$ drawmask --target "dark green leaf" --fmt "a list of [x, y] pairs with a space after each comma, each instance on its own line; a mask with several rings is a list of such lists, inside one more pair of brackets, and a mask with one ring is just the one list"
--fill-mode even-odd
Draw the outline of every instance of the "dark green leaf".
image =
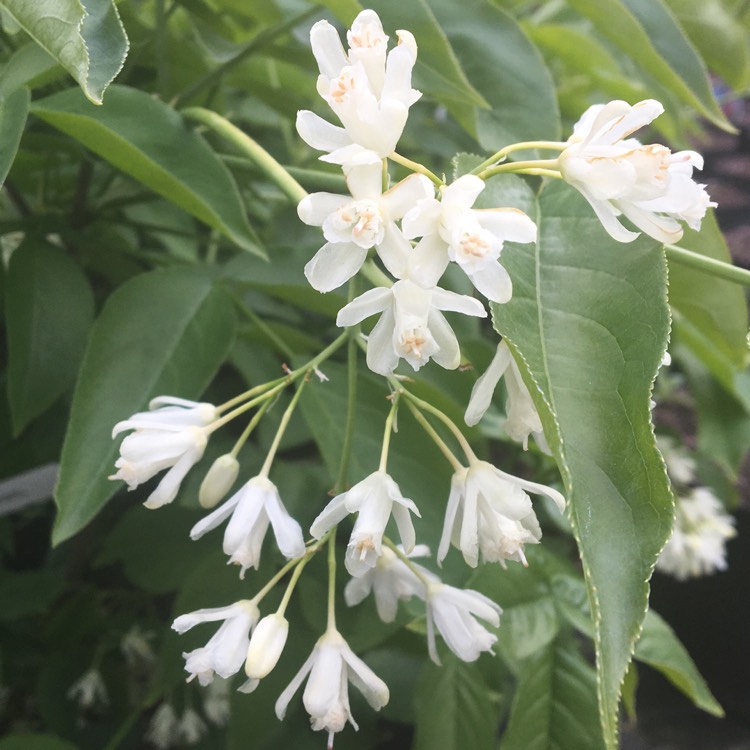
[[115, 5], [111, 0], [1, 0], [0, 5], [33, 39], [51, 55], [74, 77], [87, 97], [96, 104], [101, 104], [103, 93], [122, 68], [128, 49], [128, 42]]
[[496, 744], [497, 715], [478, 666], [461, 662], [451, 654], [440, 667], [428, 662], [420, 675], [415, 691], [416, 729], [413, 750], [466, 750], [490, 750]]
[[93, 295], [86, 276], [65, 251], [34, 239], [27, 239], [12, 255], [8, 273], [8, 287], [6, 299], [6, 320], [9, 350], [8, 393], [15, 434], [19, 434], [29, 422], [42, 413], [63, 393], [73, 386], [94, 315]]
[[0, 750], [77, 750], [75, 745], [52, 735], [44, 734], [15, 734], [0, 740]]
[[3, 97], [28, 84], [31, 89], [39, 78], [47, 78], [50, 71], [59, 70], [55, 61], [45, 50], [32, 42], [30, 42], [14, 52], [0, 71], [0, 97]]
[[716, 716], [724, 716], [724, 711], [713, 696], [688, 653], [668, 624], [657, 614], [650, 609], [645, 619], [642, 633], [635, 647], [635, 658], [657, 669], [676, 687], [695, 703], [695, 705], [707, 712]]
[[628, 55], [658, 82], [719, 127], [730, 131], [734, 130], [723, 114], [714, 97], [703, 62], [667, 8], [661, 0], [568, 0], [569, 4], [583, 15], [589, 18], [601, 34]]
[[567, 639], [554, 642], [522, 664], [517, 690], [508, 727], [501, 741], [500, 750], [599, 750], [604, 746], [597, 716], [595, 670], [580, 656], [575, 640]]
[[24, 129], [29, 109], [30, 96], [27, 88], [21, 88], [4, 98], [0, 94], [0, 187], [2, 186], [15, 158]]
[[61, 471], [56, 493], [58, 516], [52, 538], [56, 544], [73, 535], [95, 515], [118, 487], [107, 479], [118, 451], [117, 443], [111, 440], [111, 430], [115, 423], [144, 408], [151, 397], [166, 394], [189, 398], [198, 397], [227, 355], [234, 335], [235, 315], [230, 301], [205, 272], [198, 269], [173, 268], [169, 270], [151, 272], [134, 278], [118, 289], [108, 300], [92, 331], [75, 394], [61, 461]]
[[587, 203], [565, 184], [553, 184], [542, 191], [538, 214], [539, 240], [535, 249], [507, 247], [502, 256], [514, 282], [514, 297], [506, 306], [494, 305], [495, 324], [519, 359], [565, 481], [572, 525], [578, 542], [595, 620], [601, 714], [608, 746], [616, 746], [618, 693], [646, 610], [649, 578], [657, 556], [669, 533], [672, 515], [672, 498], [664, 467], [654, 442], [649, 405], [651, 386], [666, 347], [669, 325], [664, 254], [655, 242], [644, 238], [626, 247], [613, 241], [603, 230]]
[[177, 112], [145, 92], [121, 86], [111, 86], [105, 106], [93, 107], [75, 90], [68, 90], [34, 103], [31, 110], [34, 114], [72, 137], [117, 167], [225, 235], [245, 249], [264, 255], [249, 226], [243, 205], [233, 178], [225, 166], [201, 137], [188, 128]]

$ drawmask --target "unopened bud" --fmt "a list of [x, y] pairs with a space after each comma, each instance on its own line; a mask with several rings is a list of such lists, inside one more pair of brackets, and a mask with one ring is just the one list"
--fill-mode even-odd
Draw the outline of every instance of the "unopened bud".
[[284, 648], [288, 634], [288, 622], [281, 614], [275, 613], [261, 619], [252, 634], [249, 645], [245, 665], [245, 671], [250, 680], [257, 680], [266, 676], [276, 665]]
[[200, 487], [199, 494], [199, 502], [202, 507], [208, 509], [213, 508], [229, 491], [237, 478], [239, 470], [239, 463], [233, 455], [225, 454], [216, 459], [207, 473]]

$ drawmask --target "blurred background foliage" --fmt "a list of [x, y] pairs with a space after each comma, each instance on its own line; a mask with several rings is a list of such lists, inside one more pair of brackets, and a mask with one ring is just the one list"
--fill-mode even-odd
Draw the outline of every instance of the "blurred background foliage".
[[[193, 544], [186, 533], [201, 513], [196, 500], [202, 469], [193, 471], [174, 506], [152, 514], [141, 509], [142, 491], [125, 495], [106, 479], [116, 455], [110, 427], [161, 392], [220, 403], [252, 385], [277, 377], [282, 363], [300, 364], [330, 339], [342, 296], [313, 292], [301, 273], [319, 238], [300, 223], [288, 198], [255, 164], [213, 133], [202, 132], [179, 112], [196, 104], [219, 112], [265, 146], [307, 190], [339, 190], [344, 183], [297, 138], [293, 122], [298, 109], [324, 110], [315, 93], [316, 70], [308, 42], [309, 25], [321, 17], [346, 27], [362, 7], [354, 0], [267, 0], [44, 0], [0, 0], [0, 246], [0, 362], [0, 733], [0, 750], [169, 747], [224, 748], [320, 747], [299, 705], [282, 724], [273, 716], [273, 702], [316, 638], [323, 624], [324, 565], [313, 561], [292, 603], [298, 628], [278, 668], [250, 698], [220, 685], [210, 692], [184, 683], [180, 653], [206, 641], [203, 632], [178, 638], [168, 627], [174, 615], [238, 599], [269, 577], [263, 570], [242, 583], [226, 567], [213, 536]], [[408, 27], [420, 43], [414, 86], [425, 94], [412, 113], [399, 150], [439, 173], [453, 174], [455, 153], [486, 154], [514, 141], [565, 138], [581, 112], [594, 102], [657, 98], [667, 109], [654, 128], [672, 148], [701, 147], [722, 132], [735, 139], [750, 78], [750, 3], [740, 0], [372, 0], [388, 32]], [[371, 602], [341, 613], [341, 630], [391, 688], [391, 703], [377, 716], [352, 699], [360, 730], [336, 737], [336, 748], [602, 748], [586, 595], [570, 530], [554, 513], [544, 513], [546, 546], [529, 550], [530, 568], [467, 570], [450, 554], [442, 574], [454, 584], [478, 588], [505, 608], [496, 657], [466, 665], [446, 655], [442, 669], [426, 660], [421, 612], [407, 607], [393, 626], [379, 622]], [[732, 582], [738, 602], [750, 565], [739, 551], [743, 530], [742, 469], [750, 439], [746, 304], [740, 289], [677, 266], [670, 268], [673, 366], [656, 383], [657, 421], [697, 454], [699, 478], [740, 515], [740, 538], [730, 545], [730, 574], [679, 586], [656, 576], [657, 599], [710, 678], [727, 712], [728, 736], [747, 728], [748, 688], [709, 666], [716, 653], [706, 642], [725, 641], [727, 667], [749, 675], [739, 608], [721, 609], [726, 638], [702, 623]], [[314, 518], [336, 472], [346, 410], [344, 365], [332, 361], [323, 368], [333, 387], [310, 390], [291, 426], [274, 476], [288, 507], [305, 527]], [[662, 686], [646, 667], [642, 702], [635, 697], [642, 663], [661, 672], [694, 703], [713, 714], [722, 712], [667, 623], [651, 613], [624, 689], [624, 710], [629, 722], [640, 704], [653, 732], [668, 731], [653, 709]], [[393, 463], [406, 495], [443, 497], [449, 476], [435, 452], [404, 419]], [[498, 394], [486, 423], [470, 435], [477, 450], [544, 483], [557, 476], [539, 453], [522, 454], [501, 430], [503, 395]], [[382, 430], [384, 385], [363, 372], [352, 473], [366, 473]], [[475, 377], [427, 368], [416, 389], [459, 420]], [[481, 372], [495, 347], [476, 320], [456, 325], [465, 353]], [[727, 246], [712, 216], [699, 234], [685, 234], [684, 247], [727, 260]], [[273, 424], [264, 424], [243, 454], [241, 479], [255, 474], [273, 437]], [[424, 503], [420, 536], [435, 548], [442, 524], [441, 506]], [[201, 466], [229, 448], [236, 433], [212, 442]], [[152, 734], [167, 706], [175, 713], [166, 740]], [[93, 669], [105, 691], [73, 689]], [[40, 7], [68, 26], [37, 23]], [[202, 729], [191, 731], [190, 711], [198, 712]]]

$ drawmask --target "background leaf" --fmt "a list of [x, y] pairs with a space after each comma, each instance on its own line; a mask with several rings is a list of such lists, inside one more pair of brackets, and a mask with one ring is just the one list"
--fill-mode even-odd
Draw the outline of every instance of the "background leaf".
[[128, 51], [128, 42], [113, 0], [1, 0], [0, 4], [23, 29], [67, 70], [80, 85], [87, 98], [97, 104], [101, 104], [103, 93], [122, 68]]
[[5, 98], [0, 97], [0, 186], [2, 186], [15, 158], [24, 129], [29, 109], [30, 95], [28, 89], [20, 88]]
[[81, 370], [62, 453], [60, 474], [55, 497], [58, 515], [53, 533], [53, 543], [58, 544], [73, 535], [95, 515], [119, 487], [107, 479], [118, 452], [118, 442], [111, 440], [111, 430], [115, 423], [146, 407], [150, 398], [164, 394], [190, 398], [198, 397], [226, 357], [234, 335], [235, 319], [232, 305], [222, 290], [214, 287], [211, 278], [201, 269], [175, 268], [141, 275], [129, 281], [111, 295], [94, 326]]
[[649, 578], [657, 555], [669, 534], [672, 516], [672, 498], [663, 464], [654, 442], [649, 409], [651, 385], [666, 346], [670, 318], [666, 304], [666, 271], [663, 253], [654, 241], [644, 238], [625, 247], [608, 237], [584, 200], [566, 185], [556, 184], [543, 189], [536, 219], [540, 237], [535, 249], [511, 247], [504, 251], [504, 262], [515, 284], [511, 303], [493, 306], [496, 326], [530, 374], [530, 386], [565, 482], [570, 518], [579, 546], [595, 623], [600, 709], [608, 748], [616, 746], [619, 689], [646, 610]]
[[35, 238], [29, 238], [13, 253], [8, 271], [8, 288], [6, 298], [6, 320], [9, 349], [8, 394], [15, 435], [20, 433], [29, 422], [48, 408], [63, 393], [74, 385], [94, 313], [94, 300], [89, 282], [77, 263], [61, 248], [55, 248]]
[[228, 237], [242, 247], [263, 256], [263, 252], [249, 226], [243, 205], [233, 178], [227, 169], [202, 138], [190, 129], [173, 109], [142, 91], [122, 86], [112, 86], [106, 104], [99, 108], [93, 107], [75, 90], [68, 90], [34, 103], [31, 110], [35, 115], [74, 138], [109, 162]]

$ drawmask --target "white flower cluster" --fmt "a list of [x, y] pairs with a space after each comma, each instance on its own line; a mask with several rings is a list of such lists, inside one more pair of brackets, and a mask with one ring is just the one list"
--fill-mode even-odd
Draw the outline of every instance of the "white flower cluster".
[[320, 70], [317, 89], [343, 125], [337, 127], [308, 111], [299, 112], [296, 126], [302, 138], [314, 148], [327, 152], [321, 159], [341, 165], [350, 194], [315, 193], [304, 198], [297, 209], [301, 220], [310, 225], [321, 227], [326, 241], [304, 270], [311, 285], [323, 293], [337, 288], [357, 274], [372, 249], [396, 281], [391, 287], [372, 288], [345, 306], [336, 318], [338, 326], [352, 326], [377, 313], [382, 315], [369, 336], [367, 364], [375, 372], [390, 376], [402, 358], [416, 371], [431, 359], [451, 370], [461, 362], [458, 340], [442, 313], [449, 311], [483, 318], [488, 313], [478, 300], [436, 286], [451, 261], [456, 263], [488, 301], [507, 302], [513, 293], [510, 278], [499, 261], [504, 241], [529, 243], [536, 240], [536, 226], [523, 212], [509, 208], [479, 210], [471, 208], [484, 187], [484, 180], [467, 174], [448, 186], [440, 185], [437, 199], [432, 181], [416, 172], [389, 188], [384, 160], [392, 156], [407, 120], [408, 109], [421, 95], [410, 87], [418, 47], [410, 32], [398, 31], [399, 44], [386, 54], [388, 38], [376, 13], [367, 9], [358, 15], [348, 34], [349, 49], [345, 50], [335, 29], [324, 20], [315, 24], [311, 32], [312, 49]]
[[736, 535], [733, 517], [726, 512], [724, 506], [709, 488], [701, 486], [688, 488], [696, 479], [694, 460], [686, 450], [668, 438], [660, 437], [658, 443], [665, 460], [669, 475], [675, 486], [676, 505], [673, 532], [655, 564], [657, 569], [681, 581], [710, 574], [727, 568], [726, 554], [726, 543]]

